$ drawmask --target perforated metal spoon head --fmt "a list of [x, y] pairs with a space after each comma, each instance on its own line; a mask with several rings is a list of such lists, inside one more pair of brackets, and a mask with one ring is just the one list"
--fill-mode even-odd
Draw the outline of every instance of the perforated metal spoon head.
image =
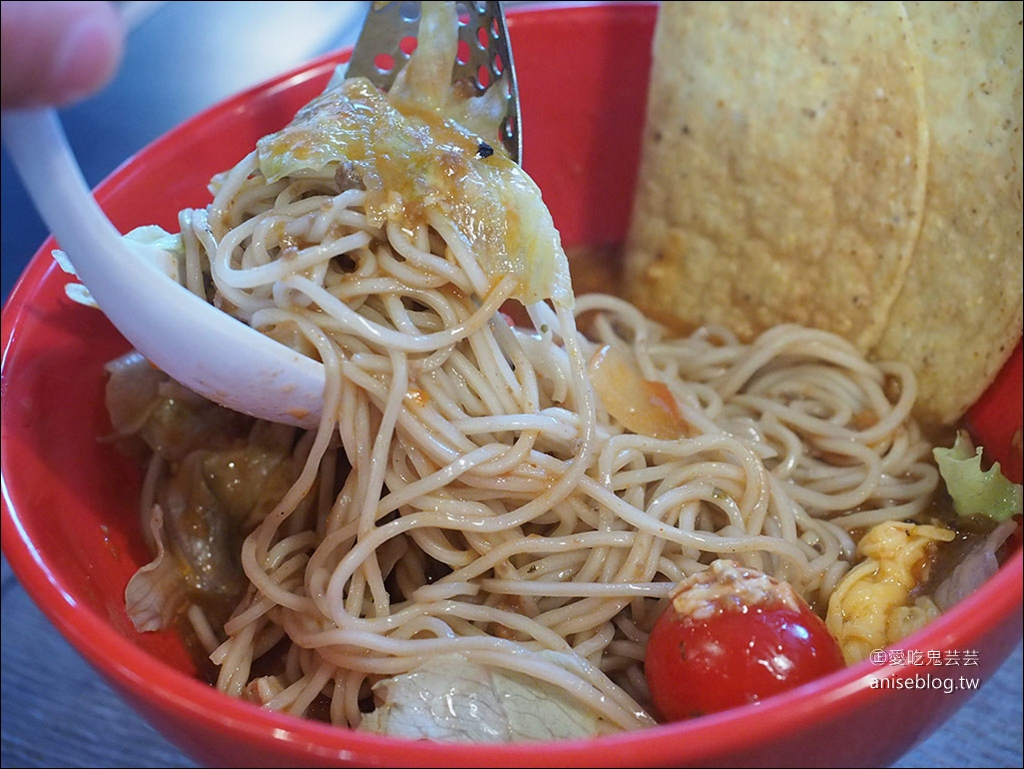
[[[506, 89], [504, 113], [499, 130], [499, 139], [514, 162], [522, 164], [522, 131], [519, 95], [514, 63], [503, 4], [499, 2], [465, 2], [460, 0], [457, 4], [459, 51], [453, 68], [452, 81], [466, 84], [472, 88], [474, 95], [480, 95], [500, 83]], [[371, 3], [359, 37], [346, 70], [346, 77], [363, 76], [383, 91], [389, 91], [410, 57], [415, 46], [410, 42], [417, 38], [422, 15], [421, 2], [396, 1]]]

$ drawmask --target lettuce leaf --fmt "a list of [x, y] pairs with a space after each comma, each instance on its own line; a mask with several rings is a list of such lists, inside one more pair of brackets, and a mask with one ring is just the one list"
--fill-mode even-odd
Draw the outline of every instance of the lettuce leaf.
[[1022, 485], [1013, 483], [1002, 474], [999, 463], [995, 462], [989, 470], [983, 471], [981, 467], [982, 447], [975, 448], [969, 436], [963, 431], [959, 431], [951, 448], [934, 448], [933, 453], [958, 515], [984, 514], [998, 521], [1004, 521], [1021, 512], [1022, 504]]

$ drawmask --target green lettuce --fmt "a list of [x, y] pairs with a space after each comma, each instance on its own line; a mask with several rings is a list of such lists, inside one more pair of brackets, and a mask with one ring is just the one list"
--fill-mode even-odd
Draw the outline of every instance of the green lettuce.
[[951, 448], [934, 448], [933, 453], [958, 515], [965, 516], [981, 513], [999, 521], [1005, 521], [1022, 511], [1022, 485], [1013, 483], [1002, 474], [999, 463], [995, 462], [989, 470], [983, 471], [981, 467], [983, 447], [975, 448], [969, 436], [964, 431], [959, 431]]

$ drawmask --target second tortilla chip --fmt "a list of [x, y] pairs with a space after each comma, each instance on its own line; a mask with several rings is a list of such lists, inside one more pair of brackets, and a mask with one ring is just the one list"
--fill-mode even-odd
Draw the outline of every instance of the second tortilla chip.
[[904, 286], [892, 309], [886, 332], [874, 352], [875, 357], [904, 360], [915, 369], [919, 386], [917, 414], [928, 422], [953, 423], [984, 391], [1016, 346], [1024, 319], [1024, 254], [1022, 247], [1022, 68], [1021, 2], [918, 2], [906, 4], [923, 59], [930, 140], [929, 171], [924, 222]]

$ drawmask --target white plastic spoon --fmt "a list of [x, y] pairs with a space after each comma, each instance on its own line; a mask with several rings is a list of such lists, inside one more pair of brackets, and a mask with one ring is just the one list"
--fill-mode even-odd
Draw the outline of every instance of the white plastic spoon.
[[[183, 385], [214, 402], [259, 418], [312, 429], [320, 420], [325, 382], [324, 365], [275, 341], [196, 296], [169, 276], [169, 255], [160, 249], [125, 240], [95, 201], [72, 152], [56, 112], [51, 108], [3, 112], [2, 137], [38, 211], [70, 260], [78, 276], [112, 324], [149, 361]], [[477, 79], [486, 68], [490, 85], [506, 79], [508, 87], [500, 138], [514, 160], [520, 162], [522, 149], [518, 90], [504, 11], [501, 2], [477, 3], [459, 28], [471, 56], [465, 63], [456, 63], [452, 76], [474, 83], [480, 93], [489, 87]], [[418, 13], [407, 19], [402, 4], [371, 5], [348, 67], [348, 73], [366, 76], [386, 90], [409, 55], [401, 53], [401, 41], [418, 30]], [[385, 73], [375, 68], [376, 55], [386, 51], [397, 64]]]
[[169, 256], [162, 250], [125, 241], [93, 198], [53, 108], [7, 111], [2, 114], [2, 138], [38, 211], [71, 262], [77, 274], [110, 321], [136, 350], [175, 380], [212, 401], [258, 418], [310, 428], [319, 422], [325, 381], [324, 367], [219, 310], [171, 279], [164, 268]]

